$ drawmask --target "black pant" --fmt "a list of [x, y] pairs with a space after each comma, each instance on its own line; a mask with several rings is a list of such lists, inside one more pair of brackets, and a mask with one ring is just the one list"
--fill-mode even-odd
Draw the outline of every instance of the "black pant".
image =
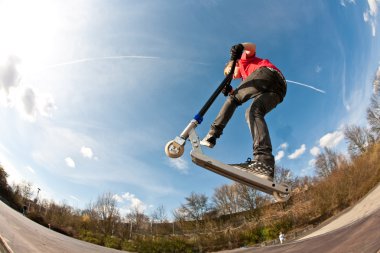
[[281, 103], [286, 93], [286, 82], [280, 74], [265, 67], [262, 67], [251, 74], [242, 82], [226, 100], [210, 129], [209, 134], [219, 138], [238, 105], [239, 106], [251, 99], [253, 100], [245, 115], [253, 140], [253, 153], [254, 159], [263, 162], [273, 168], [275, 163], [272, 153], [272, 147], [268, 128], [264, 116], [273, 109], [280, 103]]

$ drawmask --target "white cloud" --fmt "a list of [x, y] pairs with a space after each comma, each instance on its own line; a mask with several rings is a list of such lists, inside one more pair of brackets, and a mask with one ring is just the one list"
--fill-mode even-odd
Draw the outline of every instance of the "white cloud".
[[324, 147], [328, 148], [332, 148], [338, 145], [344, 138], [344, 133], [341, 131], [334, 131], [336, 132], [328, 133], [322, 137], [319, 141], [319, 143], [320, 147], [324, 148]]
[[322, 67], [318, 65], [315, 67], [315, 72], [318, 73], [320, 73], [322, 71]]
[[351, 4], [356, 4], [355, 0], [341, 0], [340, 3], [342, 6], [346, 6], [346, 3]]
[[178, 158], [174, 159], [168, 158], [169, 164], [172, 167], [176, 169], [182, 173], [187, 175], [189, 167], [187, 161], [181, 158]]
[[115, 196], [114, 194], [112, 198], [116, 200], [117, 202], [122, 203], [123, 202], [123, 198], [117, 194], [115, 194]]
[[75, 168], [76, 165], [75, 164], [74, 160], [72, 158], [68, 157], [66, 159], [65, 157], [65, 162], [67, 166], [71, 168]]
[[57, 107], [53, 98], [49, 93], [44, 95], [36, 93], [34, 89], [30, 88], [24, 88], [20, 87], [18, 93], [16, 90], [15, 94], [17, 94], [19, 93], [19, 97], [16, 95], [15, 96], [15, 101], [18, 105], [19, 112], [27, 119], [30, 121], [35, 121], [39, 115], [45, 117], [51, 117], [53, 113], [57, 108]]
[[36, 96], [34, 92], [31, 88], [26, 88], [28, 89], [25, 89], [21, 98], [23, 112], [25, 113], [25, 116], [31, 120], [35, 120], [38, 110], [36, 104]]
[[50, 94], [41, 94], [34, 89], [29, 87], [23, 87], [21, 80], [22, 80], [22, 75], [19, 70], [21, 62], [21, 59], [16, 56], [8, 56], [5, 62], [0, 64], [0, 104], [7, 107], [12, 108], [15, 106], [18, 111], [24, 119], [34, 122], [39, 114], [44, 117], [51, 117], [54, 110], [58, 109], [53, 98]]
[[92, 157], [93, 159], [93, 153], [92, 149], [88, 147], [82, 146], [80, 151], [83, 157], [91, 159]]
[[372, 36], [376, 36], [377, 23], [378, 5], [380, 2], [379, 0], [368, 0], [368, 3], [369, 9], [366, 10], [363, 14], [363, 18], [365, 22], [369, 23], [372, 29]]
[[19, 84], [21, 80], [21, 76], [19, 71], [18, 68], [21, 61], [17, 56], [8, 56], [5, 62], [1, 63], [0, 64], [0, 91], [2, 90], [7, 94], [9, 94], [10, 89], [13, 87], [17, 87]]
[[309, 160], [308, 164], [310, 167], [314, 167], [316, 160], [314, 159], [310, 159], [312, 160]]
[[24, 175], [21, 174], [17, 168], [5, 154], [12, 156], [11, 155], [0, 143], [0, 165], [2, 166], [9, 176], [7, 180], [9, 184], [10, 183], [13, 182], [18, 183], [23, 182], [21, 181], [25, 180]]
[[127, 213], [131, 212], [132, 210], [137, 209], [140, 211], [143, 211], [147, 209], [149, 207], [145, 204], [138, 198], [133, 194], [127, 192], [121, 195], [115, 194], [113, 197], [117, 202], [122, 204], [123, 203], [128, 202], [125, 204], [127, 205], [121, 208]]
[[319, 148], [315, 146], [314, 147], [310, 149], [310, 154], [313, 154], [311, 155], [316, 156], [320, 154], [320, 148]]
[[[367, 0], [368, 5], [368, 9], [363, 13], [363, 18], [366, 23], [370, 23], [369, 24], [371, 27], [372, 32], [372, 36], [376, 36], [377, 22], [378, 7], [380, 2], [379, 0]], [[347, 3], [348, 4], [356, 4], [356, 1], [354, 0], [341, 0], [340, 3], [341, 5], [345, 7]]]
[[38, 110], [41, 115], [45, 117], [52, 117], [53, 112], [57, 109], [57, 107], [55, 103], [55, 101], [51, 94], [47, 94], [43, 95], [42, 94], [37, 97], [37, 102]]
[[373, 90], [374, 94], [380, 94], [380, 66], [379, 66], [376, 73], [374, 82], [373, 83]]
[[280, 146], [281, 149], [286, 150], [288, 147], [288, 143], [284, 142], [286, 143], [282, 143]]
[[279, 161], [284, 157], [285, 153], [283, 150], [280, 150], [275, 157], [275, 161]]
[[306, 145], [304, 144], [302, 144], [300, 148], [295, 150], [295, 151], [287, 157], [290, 159], [295, 159], [302, 155], [304, 153], [306, 149]]

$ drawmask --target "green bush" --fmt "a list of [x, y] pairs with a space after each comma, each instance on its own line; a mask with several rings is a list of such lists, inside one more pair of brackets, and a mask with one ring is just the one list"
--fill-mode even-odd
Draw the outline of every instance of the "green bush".
[[99, 245], [103, 245], [102, 240], [96, 235], [92, 232], [88, 230], [81, 230], [79, 234], [79, 239], [80, 239], [87, 242]]
[[133, 241], [128, 240], [124, 240], [126, 241], [123, 241], [121, 246], [122, 248], [122, 250], [127, 251], [136, 252], [136, 247]]
[[[187, 253], [198, 252], [193, 245], [183, 240], [177, 238], [169, 239], [162, 238], [158, 238], [153, 240], [151, 239], [140, 240], [136, 240], [133, 247], [129, 244], [131, 243], [123, 244], [123, 250], [127, 250], [136, 251], [140, 253]], [[129, 248], [125, 248], [126, 245]]]
[[117, 249], [121, 249], [121, 239], [117, 237], [111, 236], [106, 236], [104, 239], [104, 245], [105, 247]]

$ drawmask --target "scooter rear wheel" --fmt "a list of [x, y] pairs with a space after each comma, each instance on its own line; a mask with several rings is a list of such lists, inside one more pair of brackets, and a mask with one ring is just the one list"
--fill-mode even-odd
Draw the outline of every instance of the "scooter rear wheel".
[[290, 196], [290, 193], [282, 193], [275, 191], [273, 193], [273, 197], [275, 198], [276, 202], [282, 203], [283, 202], [287, 202], [285, 201], [289, 200]]
[[184, 146], [183, 146], [179, 144], [173, 140], [172, 140], [168, 142], [165, 147], [165, 152], [168, 157], [173, 158], [178, 158], [182, 156], [184, 152]]

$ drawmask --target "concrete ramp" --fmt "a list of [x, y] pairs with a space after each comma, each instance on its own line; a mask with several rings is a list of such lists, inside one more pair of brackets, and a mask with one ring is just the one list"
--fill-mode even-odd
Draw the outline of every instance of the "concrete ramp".
[[322, 224], [312, 232], [296, 241], [289, 242], [282, 245], [269, 246], [260, 248], [255, 247], [224, 251], [220, 251], [226, 253], [238, 252], [277, 253], [303, 253], [307, 252], [320, 253], [380, 253], [380, 184], [375, 188], [353, 207], [346, 210], [337, 216], [330, 219]]

